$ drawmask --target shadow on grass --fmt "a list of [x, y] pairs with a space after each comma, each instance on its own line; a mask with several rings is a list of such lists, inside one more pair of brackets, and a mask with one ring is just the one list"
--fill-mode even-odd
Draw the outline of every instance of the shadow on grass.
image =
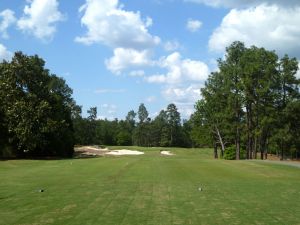
[[20, 160], [44, 160], [48, 161], [55, 160], [66, 160], [83, 159], [87, 159], [103, 157], [103, 155], [86, 155], [84, 151], [78, 151], [74, 153], [72, 157], [67, 157], [49, 156], [43, 156], [45, 157], [39, 156], [35, 156], [17, 157], [0, 157], [0, 161]]

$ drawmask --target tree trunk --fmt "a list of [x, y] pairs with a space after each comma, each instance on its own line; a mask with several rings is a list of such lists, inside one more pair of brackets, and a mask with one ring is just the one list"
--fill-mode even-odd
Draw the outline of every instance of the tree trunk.
[[246, 159], [250, 159], [251, 155], [251, 143], [250, 138], [251, 140], [250, 133], [250, 108], [248, 105], [246, 108], [247, 127], [247, 145], [246, 152], [247, 150], [246, 155]]
[[280, 160], [283, 160], [284, 159], [284, 155], [283, 144], [281, 140], [281, 156]]
[[239, 160], [240, 158], [240, 136], [239, 121], [239, 116], [240, 118], [239, 114], [237, 107], [238, 105], [236, 100], [236, 135], [235, 139], [236, 145], [236, 160]]
[[170, 133], [170, 146], [173, 146], [173, 130], [171, 126]]
[[250, 147], [250, 151], [249, 158], [252, 159], [253, 157], [253, 136], [251, 133], [250, 141], [250, 145], [249, 143]]
[[265, 147], [264, 151], [265, 155], [265, 159], [268, 159], [268, 139], [266, 139], [265, 143]]
[[255, 135], [254, 140], [253, 153], [253, 158], [256, 159], [257, 159], [257, 138]]
[[249, 121], [250, 125], [249, 123], [250, 135], [250, 144], [249, 142], [250, 148], [250, 152], [249, 156], [251, 160], [253, 157], [253, 144], [254, 140], [253, 129], [254, 125], [253, 127], [252, 111], [252, 107], [250, 104], [250, 108]]
[[238, 127], [237, 126], [237, 130], [236, 133], [237, 131], [236, 136], [236, 160], [239, 160], [240, 158], [240, 132]]
[[217, 159], [218, 159], [217, 145], [214, 141], [214, 158]]
[[[239, 160], [240, 158], [240, 136], [239, 121], [240, 116], [238, 111], [236, 111], [236, 139], [235, 137], [236, 141], [236, 160]], [[238, 104], [236, 102], [236, 110], [238, 110], [237, 107]]]
[[247, 116], [246, 114], [247, 120], [247, 155], [247, 159], [251, 159], [254, 158], [253, 153], [253, 138], [254, 140], [253, 133], [253, 129], [252, 108], [252, 104], [250, 103], [248, 103], [246, 110]]
[[220, 156], [223, 160], [224, 156], [224, 151], [221, 150], [220, 154], [222, 155]]
[[246, 155], [246, 159], [250, 159], [251, 157], [250, 142], [250, 137], [248, 132], [247, 137], [247, 142]]
[[268, 130], [265, 134], [263, 141], [264, 155], [264, 159], [267, 159], [268, 157], [268, 139], [269, 133]]
[[262, 161], [264, 158], [264, 154], [263, 143], [263, 139], [262, 135], [261, 135], [259, 143], [260, 157]]
[[215, 129], [221, 146], [221, 156], [223, 157], [225, 149], [225, 146], [221, 135], [219, 130], [217, 126], [215, 124]]
[[235, 113], [236, 125], [235, 123], [236, 129], [236, 160], [239, 160], [240, 158], [240, 132], [239, 128], [240, 118], [240, 112], [239, 114], [240, 107], [238, 98], [239, 94], [238, 83], [238, 74], [235, 74]]

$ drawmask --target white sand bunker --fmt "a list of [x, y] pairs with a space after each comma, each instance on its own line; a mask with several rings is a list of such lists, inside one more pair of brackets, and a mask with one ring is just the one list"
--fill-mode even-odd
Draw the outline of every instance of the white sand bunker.
[[90, 146], [87, 146], [86, 148], [91, 150], [102, 151], [109, 151], [109, 149], [107, 148], [102, 148]]
[[107, 148], [102, 148], [95, 146], [84, 146], [80, 147], [75, 148], [80, 151], [80, 150], [87, 151], [91, 151], [89, 150], [96, 151], [109, 151], [109, 149]]
[[107, 148], [102, 148], [98, 146], [83, 146], [79, 147], [75, 147], [75, 150], [76, 156], [83, 157], [103, 156], [109, 149]]
[[161, 151], [160, 154], [170, 156], [175, 155], [169, 151]]
[[144, 152], [132, 150], [123, 149], [121, 150], [115, 150], [105, 153], [108, 155], [140, 155], [144, 154]]

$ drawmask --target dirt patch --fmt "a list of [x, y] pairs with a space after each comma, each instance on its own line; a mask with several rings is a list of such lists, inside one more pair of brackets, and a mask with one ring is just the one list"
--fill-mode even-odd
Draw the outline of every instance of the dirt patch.
[[160, 154], [162, 155], [173, 156], [174, 154], [169, 151], [161, 151]]

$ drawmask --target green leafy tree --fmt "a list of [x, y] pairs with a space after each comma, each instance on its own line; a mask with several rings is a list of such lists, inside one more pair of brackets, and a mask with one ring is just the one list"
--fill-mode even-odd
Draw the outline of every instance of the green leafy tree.
[[139, 107], [138, 112], [139, 123], [143, 123], [147, 121], [148, 117], [148, 115], [149, 115], [147, 110], [144, 104], [142, 102]]
[[255, 47], [246, 48], [242, 42], [235, 42], [226, 49], [226, 54], [224, 59], [218, 61], [219, 71], [211, 74], [205, 84], [205, 87], [201, 89], [202, 99], [196, 103], [196, 111], [192, 118], [194, 123], [199, 123], [191, 129], [193, 137], [202, 137], [196, 133], [199, 132], [208, 133], [203, 131], [206, 127], [211, 131], [214, 142], [221, 145], [221, 153], [224, 153], [225, 145], [235, 145], [236, 150], [235, 158], [240, 160], [241, 154], [241, 149], [246, 149], [246, 158], [256, 158], [257, 152], [261, 152], [261, 159], [267, 158], [268, 148], [276, 143], [281, 150], [281, 154], [283, 157], [283, 151], [293, 151], [287, 149], [296, 149], [296, 144], [287, 144], [292, 142], [292, 137], [290, 119], [288, 112], [291, 108], [287, 109], [287, 105], [299, 101], [299, 80], [295, 77], [298, 67], [298, 63], [296, 59], [285, 56], [279, 61], [275, 52]]
[[241, 91], [242, 93], [241, 81], [242, 73], [240, 60], [245, 51], [245, 47], [243, 43], [239, 42], [233, 42], [230, 46], [226, 48], [225, 60], [219, 60], [219, 66], [220, 72], [225, 76], [226, 93], [228, 94], [227, 101], [228, 99], [227, 107], [227, 112], [229, 117], [231, 121], [234, 126], [232, 126], [232, 132], [234, 135], [235, 144], [236, 148], [236, 159], [240, 159], [241, 137], [241, 128], [240, 124], [242, 117], [242, 98]]
[[[193, 116], [194, 120], [198, 124], [197, 129], [200, 128], [202, 139], [208, 140], [213, 139], [213, 146], [220, 146], [221, 150], [221, 158], [223, 155], [225, 150], [226, 144], [231, 142], [232, 138], [231, 132], [229, 132], [233, 129], [227, 129], [231, 123], [231, 116], [229, 115], [227, 110], [228, 106], [228, 90], [225, 84], [225, 76], [220, 72], [215, 72], [210, 75], [208, 79], [205, 83], [205, 87], [201, 89], [203, 99], [198, 101], [195, 106], [196, 111]], [[202, 134], [207, 134], [213, 138], [203, 136]], [[203, 133], [203, 128], [205, 130]]]
[[129, 111], [126, 117], [126, 128], [127, 132], [129, 132], [131, 139], [130, 144], [132, 144], [133, 140], [133, 133], [136, 126], [136, 122], [135, 119], [137, 114], [133, 111], [135, 110], [130, 110], [132, 111]]
[[169, 146], [174, 146], [179, 145], [180, 126], [181, 119], [180, 118], [180, 114], [177, 109], [176, 105], [172, 103], [168, 105], [166, 111], [167, 121], [169, 132]]
[[73, 91], [67, 85], [64, 80], [52, 74], [48, 70], [44, 68], [45, 62], [37, 56], [27, 56], [20, 52], [17, 52], [10, 62], [4, 61], [0, 64], [0, 98], [2, 105], [1, 109], [6, 131], [4, 132], [7, 136], [6, 142], [16, 150], [16, 154], [20, 156], [27, 154], [38, 156], [48, 156], [52, 155], [65, 156], [71, 156], [73, 152], [74, 138], [73, 134], [72, 113], [72, 103], [74, 106], [74, 101], [71, 96]]
[[[131, 119], [131, 122], [127, 121], [120, 120], [118, 124], [118, 133], [116, 138], [117, 144], [118, 145], [123, 145], [129, 146], [127, 145], [132, 145], [132, 131], [134, 127], [131, 126], [134, 126]], [[127, 116], [126, 118], [128, 118]]]
[[169, 144], [169, 137], [168, 124], [168, 120], [167, 115], [165, 110], [161, 110], [159, 114], [157, 115], [153, 121], [153, 135], [152, 133], [153, 141], [153, 146], [168, 146]]
[[272, 124], [274, 124], [275, 116], [275, 110], [274, 106], [277, 95], [276, 95], [278, 87], [278, 78], [277, 63], [278, 59], [277, 55], [273, 52], [268, 51], [263, 48], [258, 48], [254, 46], [245, 51], [243, 56], [241, 59], [241, 63], [243, 72], [241, 81], [243, 88], [242, 96], [244, 101], [244, 107], [246, 108], [247, 146], [247, 158], [256, 158], [256, 151], [260, 149], [261, 155], [266, 154], [266, 144], [271, 134]]
[[150, 134], [149, 130], [150, 126], [149, 127], [150, 121], [150, 120], [148, 117], [148, 112], [144, 104], [142, 103], [141, 103], [138, 109], [138, 114], [139, 122], [134, 132], [133, 136], [134, 144], [141, 146], [149, 146], [149, 138]]
[[135, 120], [136, 114], [134, 111], [135, 110], [130, 110], [132, 111], [129, 111], [126, 117], [126, 121], [130, 126], [130, 127], [134, 128], [135, 124]]
[[87, 139], [89, 144], [97, 144], [98, 141], [96, 135], [97, 121], [96, 123], [97, 115], [97, 107], [91, 107], [89, 108], [91, 109], [87, 110], [88, 116], [87, 120], [88, 122], [88, 130], [86, 130], [87, 136], [88, 137]]
[[291, 111], [296, 113], [299, 105], [300, 97], [299, 88], [300, 80], [296, 78], [296, 74], [298, 70], [298, 62], [296, 58], [290, 58], [286, 55], [279, 61], [279, 83], [277, 103], [277, 107], [276, 109], [277, 113], [276, 128], [274, 132], [274, 139], [277, 145], [280, 150], [280, 156], [283, 161], [284, 155], [288, 153], [294, 146], [299, 148], [298, 141], [298, 130], [300, 129], [295, 129], [295, 124], [297, 124], [297, 115], [292, 115]]

